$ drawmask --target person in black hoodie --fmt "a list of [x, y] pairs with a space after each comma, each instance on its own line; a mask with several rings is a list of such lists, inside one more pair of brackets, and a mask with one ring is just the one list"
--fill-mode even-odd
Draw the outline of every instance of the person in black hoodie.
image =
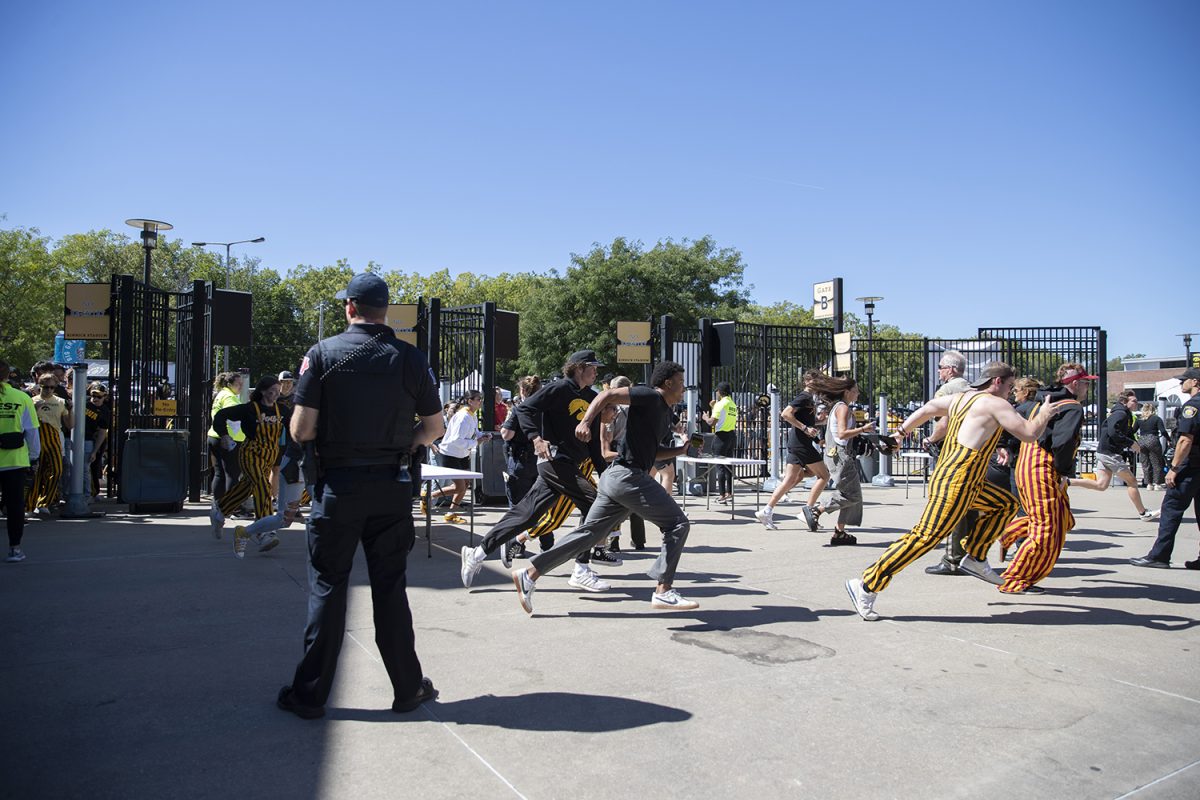
[[[487, 557], [522, 532], [530, 528], [553, 506], [560, 496], [568, 497], [585, 517], [596, 499], [596, 488], [582, 473], [579, 465], [592, 457], [591, 447], [575, 437], [575, 428], [597, 393], [590, 387], [596, 378], [597, 367], [602, 366], [593, 350], [583, 350], [570, 355], [562, 369], [563, 379], [548, 383], [521, 404], [517, 419], [537, 456], [537, 479], [523, 499], [507, 512], [475, 548], [464, 546], [461, 551], [462, 564], [461, 576], [464, 587], [469, 588]], [[569, 582], [571, 586], [595, 592], [611, 588], [584, 562], [581, 554]]]
[[1096, 453], [1097, 478], [1088, 480], [1081, 479], [1072, 481], [1070, 485], [1105, 492], [1115, 475], [1125, 483], [1127, 494], [1141, 520], [1150, 522], [1158, 519], [1160, 512], [1147, 510], [1144, 505], [1134, 476], [1124, 455], [1124, 450], [1129, 449], [1136, 453], [1140, 451], [1140, 447], [1135, 441], [1132, 424], [1132, 413], [1138, 403], [1133, 391], [1124, 391], [1120, 395], [1101, 428]]
[[1001, 537], [1002, 547], [1006, 548], [1022, 537], [1027, 538], [1004, 573], [999, 592], [1016, 594], [1043, 591], [1034, 585], [1050, 574], [1061, 552], [1067, 531], [1075, 527], [1066, 490], [1073, 474], [1083, 420], [1082, 402], [1096, 379], [1079, 363], [1067, 362], [1057, 370], [1055, 384], [1038, 395], [1032, 404], [1018, 404], [1017, 411], [1030, 419], [1039, 404], [1047, 399], [1051, 402], [1068, 401], [1063, 411], [1051, 421], [1043, 434], [1035, 441], [1021, 444], [1015, 471], [1020, 500], [1027, 515], [1017, 517], [1009, 523]]

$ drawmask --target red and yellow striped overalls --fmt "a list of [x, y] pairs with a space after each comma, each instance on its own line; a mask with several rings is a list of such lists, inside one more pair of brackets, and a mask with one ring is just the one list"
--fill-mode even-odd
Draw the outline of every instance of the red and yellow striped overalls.
[[968, 412], [984, 393], [961, 395], [951, 410], [945, 442], [930, 480], [929, 499], [921, 518], [914, 528], [891, 545], [878, 560], [863, 573], [863, 584], [868, 591], [878, 592], [887, 587], [893, 577], [910, 564], [933, 549], [942, 538], [951, 532], [971, 509], [979, 511], [976, 524], [962, 541], [965, 551], [974, 558], [984, 560], [988, 550], [1018, 509], [1017, 500], [1012, 494], [985, 481], [987, 466], [1002, 432], [999, 427], [979, 449], [968, 448], [958, 443], [958, 433]]
[[60, 484], [63, 473], [63, 437], [58, 425], [42, 420], [38, 428], [41, 453], [33, 483], [26, 493], [26, 512], [32, 512], [37, 508], [54, 508], [59, 498]]
[[1067, 492], [1059, 483], [1061, 477], [1055, 468], [1053, 454], [1035, 442], [1022, 442], [1016, 469], [1015, 478], [1022, 505], [1028, 515], [1011, 520], [1004, 532], [1001, 543], [1007, 548], [1023, 537], [1028, 537], [1003, 575], [1006, 582], [998, 590], [1005, 593], [1019, 593], [1049, 575], [1061, 553], [1066, 533], [1074, 527], [1075, 520], [1071, 512]]
[[237, 483], [221, 498], [219, 505], [221, 513], [227, 517], [238, 509], [247, 498], [253, 495], [255, 519], [261, 519], [274, 514], [270, 484], [271, 475], [280, 458], [283, 433], [282, 415], [277, 404], [273, 406], [273, 416], [265, 418], [258, 404], [254, 402], [257, 421], [255, 435], [241, 443], [237, 449], [241, 474]]

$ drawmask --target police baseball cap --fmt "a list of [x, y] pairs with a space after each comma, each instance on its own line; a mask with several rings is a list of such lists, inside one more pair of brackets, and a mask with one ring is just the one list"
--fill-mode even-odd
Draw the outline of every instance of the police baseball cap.
[[1178, 380], [1183, 381], [1189, 379], [1200, 380], [1200, 368], [1189, 368], [1175, 378]]
[[390, 293], [385, 281], [374, 273], [363, 273], [355, 276], [349, 283], [346, 289], [337, 293], [335, 297], [340, 300], [353, 299], [367, 306], [381, 308], [389, 305]]
[[295, 381], [295, 376], [291, 371], [285, 370], [278, 374], [277, 378], [279, 381], [290, 380]]
[[575, 352], [569, 359], [570, 362], [578, 363], [582, 363], [589, 366], [604, 366], [603, 362], [599, 360], [595, 351], [590, 349]]

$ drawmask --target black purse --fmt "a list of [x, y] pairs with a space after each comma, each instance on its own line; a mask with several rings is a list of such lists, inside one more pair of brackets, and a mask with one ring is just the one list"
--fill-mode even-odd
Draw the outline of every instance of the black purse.
[[23, 432], [19, 431], [0, 434], [0, 449], [10, 450], [19, 449], [25, 445], [25, 437]]

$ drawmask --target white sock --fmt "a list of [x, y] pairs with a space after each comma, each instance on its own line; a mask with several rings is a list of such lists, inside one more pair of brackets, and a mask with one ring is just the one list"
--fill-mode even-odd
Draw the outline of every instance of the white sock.
[[774, 507], [769, 504], [764, 507], [764, 514], [766, 517], [770, 517], [773, 515]]
[[478, 561], [482, 561], [486, 560], [487, 556], [486, 552], [482, 546], [476, 546], [472, 554], [473, 560]]

